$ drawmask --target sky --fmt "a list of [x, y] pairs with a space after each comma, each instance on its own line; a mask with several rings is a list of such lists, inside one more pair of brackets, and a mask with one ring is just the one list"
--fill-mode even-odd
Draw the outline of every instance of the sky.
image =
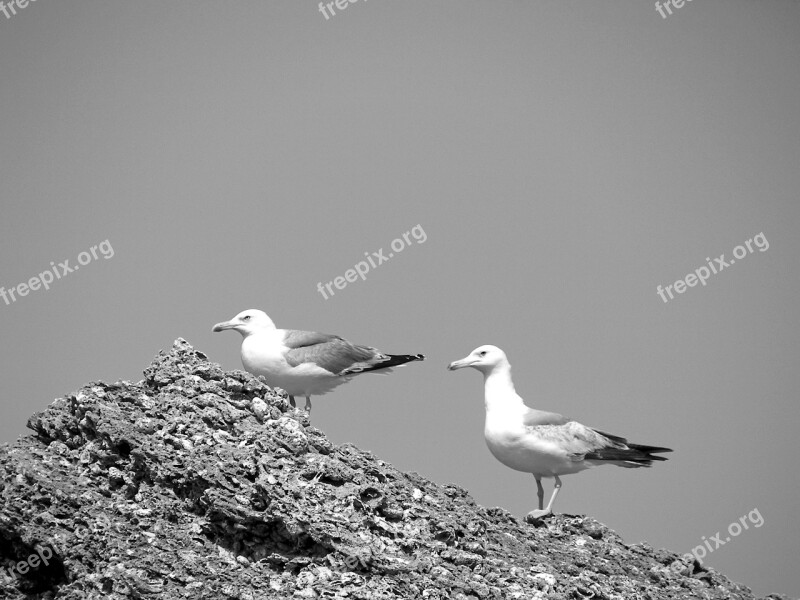
[[[536, 506], [535, 480], [498, 463], [485, 447], [482, 377], [472, 370], [448, 372], [445, 365], [483, 344], [496, 344], [508, 353], [517, 390], [530, 406], [560, 413], [638, 443], [672, 447], [670, 461], [635, 470], [603, 467], [565, 478], [555, 511], [591, 515], [626, 539], [686, 553], [718, 534], [724, 542], [703, 561], [758, 593], [800, 594], [797, 451], [800, 260], [800, 1], [707, 0], [687, 2], [663, 17], [650, 1], [359, 1], [323, 15], [314, 1], [36, 0], [0, 22], [0, 290], [0, 442], [26, 435], [26, 418], [91, 381], [139, 380], [153, 357], [181, 336], [228, 370], [241, 368], [237, 333], [211, 333], [211, 326], [249, 308], [263, 309], [281, 327], [327, 332], [392, 353], [423, 353], [428, 357], [385, 376], [363, 375], [314, 402], [313, 422], [336, 443], [352, 442], [405, 470], [465, 487], [482, 506], [502, 506], [521, 517]], [[362, 278], [338, 279], [369, 257], [375, 262]], [[749, 528], [729, 536], [744, 516]]]

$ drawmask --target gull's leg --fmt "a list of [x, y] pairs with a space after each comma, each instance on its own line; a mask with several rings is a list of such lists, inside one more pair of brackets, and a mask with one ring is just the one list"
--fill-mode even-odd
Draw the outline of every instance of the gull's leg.
[[288, 396], [290, 404], [292, 407], [296, 407], [296, 404], [295, 399], [293, 395], [290, 395]]
[[[547, 506], [545, 509], [540, 509], [532, 511], [526, 516], [526, 520], [534, 520], [539, 519], [552, 513], [552, 506], [562, 486], [560, 478], [556, 475], [554, 475], [555, 481], [553, 493]], [[543, 491], [541, 487], [541, 483], [537, 480], [539, 491], [540, 506], [541, 508], [543, 497]]]
[[306, 395], [306, 402], [305, 409], [308, 413], [310, 417], [310, 415], [312, 407], [310, 396]]
[[543, 509], [543, 504], [544, 492], [541, 480], [541, 477], [534, 476], [536, 480], [537, 487], [538, 505], [538, 509], [541, 510]]
[[548, 504], [547, 508], [545, 509], [547, 513], [552, 513], [551, 509], [554, 502], [562, 486], [560, 478], [555, 474], [555, 483], [553, 493]]

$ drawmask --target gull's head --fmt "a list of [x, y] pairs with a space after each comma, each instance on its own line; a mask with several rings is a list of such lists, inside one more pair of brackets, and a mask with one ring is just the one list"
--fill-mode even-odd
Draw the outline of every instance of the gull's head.
[[475, 368], [485, 374], [489, 373], [499, 366], [506, 366], [509, 364], [505, 353], [498, 347], [491, 345], [484, 345], [477, 348], [464, 358], [453, 362], [448, 366], [448, 370], [455, 370], [467, 367]]
[[255, 309], [249, 309], [241, 312], [228, 321], [218, 323], [213, 327], [212, 332], [218, 332], [228, 330], [233, 330], [238, 331], [244, 338], [259, 331], [276, 329], [274, 323], [263, 311]]

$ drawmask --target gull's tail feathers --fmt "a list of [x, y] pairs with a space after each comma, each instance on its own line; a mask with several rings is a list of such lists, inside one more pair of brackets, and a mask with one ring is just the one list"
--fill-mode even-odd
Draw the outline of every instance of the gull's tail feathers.
[[420, 353], [415, 355], [382, 355], [385, 357], [377, 362], [371, 363], [360, 363], [349, 368], [341, 374], [346, 375], [351, 375], [359, 373], [382, 371], [380, 374], [388, 373], [393, 367], [403, 366], [409, 362], [425, 360], [425, 356]]
[[672, 452], [672, 449], [660, 447], [622, 442], [622, 438], [612, 437], [614, 444], [609, 446], [597, 449], [585, 455], [585, 459], [605, 462], [627, 468], [650, 467], [653, 461], [667, 461], [666, 457], [658, 456], [657, 453]]
[[[673, 450], [669, 448], [659, 447], [655, 446], [643, 445], [629, 443], [627, 444], [629, 448], [643, 452], [647, 454], [654, 454], [661, 453], [672, 452]], [[664, 461], [668, 460], [666, 457], [656, 456], [649, 457], [653, 460], [659, 460]]]

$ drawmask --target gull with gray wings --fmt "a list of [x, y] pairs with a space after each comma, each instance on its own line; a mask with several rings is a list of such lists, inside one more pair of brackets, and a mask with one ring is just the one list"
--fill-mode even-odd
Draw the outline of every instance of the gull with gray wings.
[[278, 329], [266, 313], [260, 310], [248, 309], [240, 313], [230, 320], [216, 324], [211, 331], [236, 330], [242, 335], [241, 358], [245, 370], [257, 376], [263, 376], [268, 385], [284, 389], [289, 395], [290, 403], [295, 406], [295, 396], [306, 396], [305, 409], [310, 413], [312, 408], [310, 396], [324, 394], [362, 373], [370, 372], [387, 373], [393, 368], [413, 361], [424, 360], [423, 354], [403, 355], [385, 354], [372, 347], [354, 344], [336, 335], [307, 331]]
[[[527, 515], [528, 519], [538, 519], [552, 513], [552, 506], [562, 485], [560, 476], [579, 472], [595, 466], [609, 464], [627, 468], [650, 467], [653, 461], [668, 460], [658, 454], [672, 451], [667, 448], [630, 443], [624, 438], [593, 429], [557, 413], [531, 409], [516, 392], [511, 376], [511, 367], [505, 353], [497, 346], [485, 345], [477, 348], [463, 359], [451, 363], [447, 369], [454, 370], [469, 367], [480, 371], [484, 377], [486, 419], [484, 435], [488, 448], [497, 460], [513, 470], [532, 473], [537, 483], [538, 508]], [[555, 479], [554, 490], [546, 509], [543, 504], [544, 494], [541, 478]]]

